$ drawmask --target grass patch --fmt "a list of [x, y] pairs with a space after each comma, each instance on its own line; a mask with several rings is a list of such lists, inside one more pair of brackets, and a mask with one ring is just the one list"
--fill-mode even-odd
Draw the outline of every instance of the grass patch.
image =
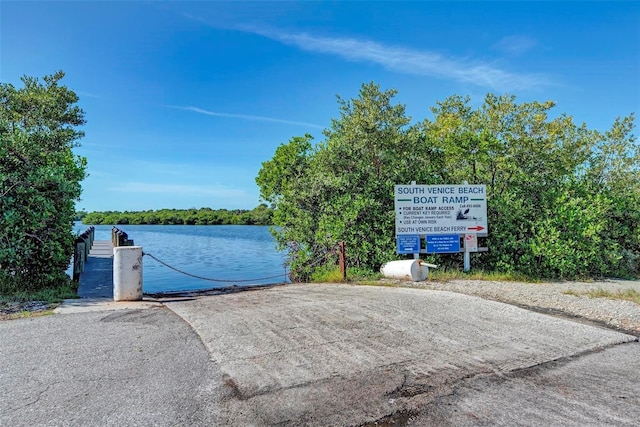
[[362, 268], [352, 267], [347, 270], [347, 278], [352, 281], [359, 281], [357, 282], [366, 281], [376, 281], [383, 278], [383, 276], [380, 272]]
[[[451, 270], [439, 271], [430, 267], [428, 277], [426, 282], [447, 282], [455, 280], [473, 280], [518, 282], [535, 283], [539, 282], [539, 280], [526, 277], [520, 275], [478, 271], [466, 273], [461, 271]], [[398, 282], [402, 282], [395, 279], [385, 279], [383, 275], [379, 273], [379, 277], [369, 278], [362, 278], [349, 276], [349, 280], [358, 284], [366, 285], [387, 286], [393, 287], [400, 286]]]
[[[457, 269], [437, 268], [430, 268], [427, 281], [444, 282], [455, 280], [482, 280], [487, 281], [510, 282], [539, 283], [541, 279], [526, 276], [518, 273], [508, 273], [493, 271], [475, 270], [470, 272], [466, 272]], [[397, 286], [388, 282], [384, 282], [384, 276], [380, 272], [362, 268], [353, 267], [347, 269], [347, 281], [358, 284], [366, 285], [389, 286]], [[321, 283], [338, 283], [343, 281], [338, 266], [319, 266], [312, 274], [310, 278], [310, 282]]]
[[54, 288], [48, 288], [37, 291], [28, 291], [14, 290], [10, 292], [6, 292], [0, 295], [0, 320], [5, 320], [51, 314], [53, 309], [65, 299], [78, 298], [77, 293], [77, 285], [72, 283], [67, 283]]
[[616, 300], [625, 300], [640, 304], [640, 292], [632, 289], [628, 289], [623, 291], [617, 291], [613, 292], [602, 289], [592, 290], [583, 292], [579, 292], [574, 290], [569, 290], [562, 293], [567, 295], [578, 296], [586, 296], [590, 298], [604, 298]]
[[0, 304], [7, 302], [20, 302], [39, 301], [53, 304], [62, 302], [63, 299], [77, 298], [77, 286], [73, 284], [64, 284], [54, 288], [48, 288], [36, 291], [28, 291], [16, 290], [0, 295]]
[[0, 311], [0, 320], [11, 320], [27, 318], [38, 317], [42, 316], [53, 315], [53, 309], [56, 307], [49, 307], [42, 310], [33, 311], [25, 310], [4, 314]]
[[316, 283], [338, 283], [343, 281], [341, 272], [339, 267], [329, 266], [321, 266], [316, 268], [312, 274], [311, 273], [310, 281]]
[[502, 272], [477, 270], [468, 272], [457, 270], [439, 269], [430, 269], [428, 280], [443, 282], [454, 280], [474, 280], [497, 281], [519, 282], [532, 283], [538, 283], [540, 280], [536, 278], [529, 277], [518, 273], [506, 273]]

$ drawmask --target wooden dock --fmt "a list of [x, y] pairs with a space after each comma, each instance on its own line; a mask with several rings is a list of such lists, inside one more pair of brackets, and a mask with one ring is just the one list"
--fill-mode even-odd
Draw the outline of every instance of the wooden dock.
[[82, 298], [113, 298], [113, 246], [112, 241], [93, 241], [93, 243], [84, 265], [84, 270], [81, 274], [79, 280], [78, 295]]

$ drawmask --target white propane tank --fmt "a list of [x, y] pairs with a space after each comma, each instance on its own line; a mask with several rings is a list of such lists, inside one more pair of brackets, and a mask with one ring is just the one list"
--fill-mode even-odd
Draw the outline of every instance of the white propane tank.
[[381, 266], [380, 271], [385, 277], [403, 280], [411, 280], [417, 282], [426, 280], [428, 276], [428, 268], [430, 267], [434, 268], [438, 266], [425, 263], [421, 260], [417, 259], [412, 260], [400, 260], [387, 262]]

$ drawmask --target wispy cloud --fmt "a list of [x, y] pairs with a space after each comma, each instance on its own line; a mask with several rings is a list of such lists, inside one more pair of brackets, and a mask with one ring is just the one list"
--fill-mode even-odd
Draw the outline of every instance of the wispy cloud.
[[270, 117], [251, 115], [217, 112], [206, 110], [198, 107], [190, 106], [165, 106], [171, 108], [194, 112], [201, 114], [217, 117], [233, 118], [238, 119], [254, 121], [258, 121], [278, 123], [306, 127], [311, 127], [321, 129], [325, 128], [320, 125], [312, 123], [298, 121], [283, 119]]
[[109, 178], [116, 177], [117, 175], [116, 173], [107, 171], [99, 170], [93, 170], [89, 169], [87, 173], [89, 177], [94, 178], [98, 177]]
[[[499, 66], [496, 61], [475, 60], [465, 57], [445, 56], [436, 51], [411, 49], [406, 47], [382, 44], [372, 40], [338, 37], [322, 37], [303, 32], [288, 32], [257, 25], [240, 25], [232, 26], [222, 23], [215, 24], [186, 13], [182, 16], [212, 27], [231, 29], [259, 35], [307, 51], [333, 55], [355, 62], [366, 62], [378, 64], [390, 70], [408, 74], [429, 76], [447, 80], [452, 80], [501, 91], [510, 90], [535, 89], [552, 83], [547, 75], [536, 73], [520, 73], [506, 70]], [[520, 36], [520, 38], [505, 38], [504, 49], [511, 49], [512, 53], [518, 50], [523, 51], [530, 48], [535, 44], [534, 40]]]
[[537, 45], [537, 41], [530, 37], [522, 35], [512, 35], [503, 38], [493, 45], [494, 48], [512, 55], [520, 55], [529, 51]]
[[398, 46], [385, 45], [374, 41], [349, 38], [320, 37], [304, 33], [289, 33], [261, 28], [244, 26], [239, 29], [243, 31], [254, 33], [306, 51], [335, 55], [351, 61], [376, 63], [388, 69], [409, 74], [429, 76], [472, 84], [497, 90], [529, 89], [548, 84], [548, 80], [544, 75], [525, 73], [517, 73], [504, 70], [491, 63], [464, 58], [446, 57], [436, 52], [423, 50], [416, 50]]
[[245, 191], [221, 186], [207, 186], [193, 185], [171, 184], [156, 183], [134, 182], [126, 182], [109, 188], [109, 191], [131, 193], [146, 193], [172, 195], [201, 195], [214, 196], [223, 198], [230, 197], [242, 197], [246, 195]]
[[97, 98], [101, 98], [101, 96], [89, 92], [79, 91], [75, 91], [75, 93], [81, 97]]

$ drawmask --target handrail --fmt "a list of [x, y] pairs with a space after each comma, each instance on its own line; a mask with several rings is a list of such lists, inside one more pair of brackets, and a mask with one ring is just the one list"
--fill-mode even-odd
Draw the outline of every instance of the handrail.
[[74, 243], [73, 266], [73, 280], [78, 282], [81, 273], [83, 272], [85, 263], [94, 241], [95, 235], [95, 228], [91, 226], [76, 238]]
[[128, 246], [134, 246], [134, 241], [129, 239], [127, 233], [121, 230], [114, 226], [113, 225], [111, 233], [111, 238], [113, 247]]

